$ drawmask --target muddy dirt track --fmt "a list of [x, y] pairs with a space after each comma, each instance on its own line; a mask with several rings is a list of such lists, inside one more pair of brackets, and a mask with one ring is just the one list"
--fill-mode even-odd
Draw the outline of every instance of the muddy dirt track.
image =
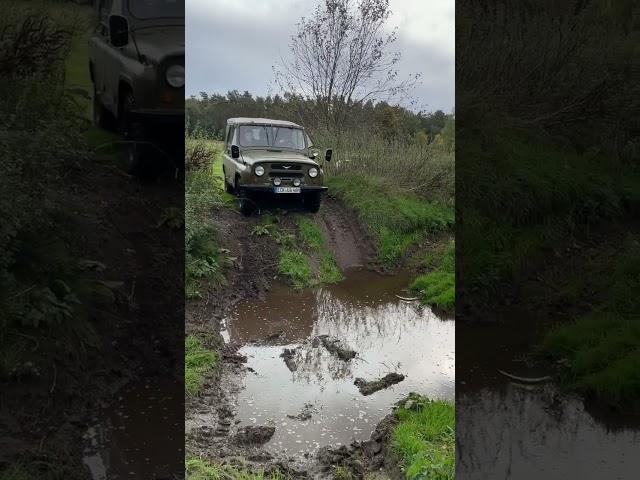
[[[39, 378], [2, 386], [0, 429], [11, 438], [0, 442], [0, 463], [10, 464], [18, 459], [42, 466], [40, 478], [112, 478], [134, 472], [137, 478], [170, 478], [181, 473], [174, 470], [182, 461], [182, 415], [166, 415], [181, 410], [183, 390], [180, 345], [169, 351], [167, 338], [182, 338], [183, 298], [183, 230], [172, 228], [165, 223], [167, 208], [181, 209], [183, 202], [182, 186], [172, 181], [145, 186], [124, 173], [113, 158], [96, 156], [78, 163], [66, 172], [65, 186], [56, 202], [66, 207], [65, 227], [73, 236], [73, 254], [96, 266], [84, 275], [116, 285], [113, 301], [99, 307], [88, 320], [95, 329], [95, 335], [80, 348], [68, 352], [62, 347], [48, 353]], [[139, 415], [141, 405], [147, 408], [155, 390], [162, 390], [165, 403], [177, 406], [163, 411], [147, 410], [143, 423], [156, 425], [152, 430], [140, 428]], [[157, 450], [157, 432], [162, 432], [164, 449]], [[149, 458], [149, 462], [132, 463], [132, 459]], [[100, 451], [111, 452], [111, 457], [99, 457]], [[48, 341], [42, 341], [39, 348], [47, 348]]]
[[[214, 288], [202, 299], [187, 303], [187, 333], [200, 335], [221, 351], [222, 360], [198, 397], [187, 398], [185, 420], [187, 455], [201, 456], [215, 462], [235, 464], [266, 471], [276, 470], [298, 478], [331, 476], [330, 465], [354, 466], [354, 472], [376, 471], [387, 462], [390, 473], [397, 467], [386, 447], [391, 419], [388, 415], [393, 404], [415, 390], [435, 398], [453, 399], [453, 321], [440, 319], [430, 309], [398, 300], [396, 296], [405, 294], [413, 274], [400, 270], [382, 275], [371, 240], [352, 212], [331, 198], [326, 198], [319, 213], [313, 217], [346, 277], [345, 281], [329, 286], [294, 293], [277, 274], [278, 246], [271, 237], [250, 235], [260, 220], [259, 214], [246, 219], [230, 208], [215, 212], [222, 245], [236, 261], [226, 270], [227, 282]], [[280, 229], [294, 228], [294, 220], [290, 213], [278, 215]], [[365, 396], [358, 391], [358, 379], [378, 386]]]

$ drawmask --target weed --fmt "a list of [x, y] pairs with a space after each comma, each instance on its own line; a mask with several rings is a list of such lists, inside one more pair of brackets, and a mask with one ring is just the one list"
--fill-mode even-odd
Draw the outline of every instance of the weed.
[[199, 394], [204, 382], [205, 375], [213, 369], [217, 362], [217, 356], [216, 352], [206, 349], [199, 338], [192, 336], [188, 336], [185, 340], [185, 390], [187, 395], [194, 396]]
[[333, 466], [333, 468], [334, 478], [338, 480], [350, 480], [354, 478], [352, 472], [347, 468], [343, 466], [337, 465], [339, 466]]
[[432, 401], [422, 398], [416, 402], [418, 396], [413, 395], [412, 408], [401, 407], [396, 412], [398, 422], [392, 433], [392, 446], [402, 459], [407, 479], [427, 478], [437, 480], [453, 480], [455, 476], [455, 410], [453, 404], [442, 401]]

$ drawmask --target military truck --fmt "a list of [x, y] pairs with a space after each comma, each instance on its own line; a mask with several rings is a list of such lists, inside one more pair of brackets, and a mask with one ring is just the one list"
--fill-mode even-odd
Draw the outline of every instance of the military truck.
[[[223, 157], [224, 182], [226, 191], [237, 195], [240, 201], [240, 208], [243, 214], [250, 215], [256, 206], [255, 197], [259, 194], [274, 196], [291, 195], [300, 196], [304, 205], [309, 212], [317, 212], [320, 207], [323, 193], [328, 189], [323, 184], [324, 172], [317, 160], [318, 152], [312, 149], [312, 142], [302, 126], [289, 121], [260, 118], [231, 118], [227, 120]], [[333, 150], [327, 149], [323, 160], [327, 162], [331, 160]]]
[[137, 175], [147, 174], [168, 157], [178, 167], [183, 166], [185, 70], [184, 36], [185, 32], [185, 15], [184, 0], [96, 0], [95, 5], [96, 20], [94, 31], [89, 41], [89, 69], [93, 87], [93, 115], [95, 124], [104, 128], [117, 129], [129, 140], [128, 155], [128, 165], [131, 173]]

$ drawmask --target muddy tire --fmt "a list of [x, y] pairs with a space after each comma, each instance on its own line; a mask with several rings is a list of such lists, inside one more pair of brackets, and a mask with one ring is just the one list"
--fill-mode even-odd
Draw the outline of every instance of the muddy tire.
[[243, 215], [247, 217], [252, 215], [251, 214], [255, 211], [255, 205], [253, 201], [249, 198], [245, 197], [240, 197], [239, 200], [240, 211]]
[[231, 194], [235, 193], [234, 192], [234, 190], [233, 186], [228, 183], [226, 177], [226, 173], [223, 167], [223, 177], [225, 192]]
[[155, 168], [152, 149], [147, 145], [140, 143], [130, 143], [127, 148], [127, 172], [131, 175], [141, 180], [146, 181], [154, 180], [158, 174], [157, 168]]
[[320, 192], [311, 192], [313, 193], [308, 193], [304, 195], [303, 200], [304, 205], [306, 210], [312, 213], [318, 212], [320, 208], [322, 198]]
[[96, 126], [105, 130], [114, 131], [116, 126], [115, 118], [111, 112], [107, 110], [104, 106], [100, 101], [97, 91], [94, 86], [93, 99], [93, 107], [92, 111], [93, 117], [93, 124]]

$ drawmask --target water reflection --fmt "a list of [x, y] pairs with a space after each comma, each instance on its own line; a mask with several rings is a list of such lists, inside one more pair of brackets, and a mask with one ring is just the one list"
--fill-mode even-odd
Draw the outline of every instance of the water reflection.
[[[247, 374], [239, 397], [238, 414], [240, 425], [274, 423], [278, 429], [266, 448], [291, 453], [299, 451], [311, 452], [320, 446], [330, 444], [338, 445], [368, 438], [379, 420], [389, 412], [392, 404], [413, 390], [435, 398], [454, 399], [454, 322], [439, 319], [430, 309], [400, 301], [395, 295], [400, 294], [409, 282], [409, 274], [396, 277], [378, 275], [364, 270], [349, 272], [347, 280], [336, 286], [295, 294], [284, 287], [276, 286], [264, 302], [248, 302], [240, 306], [227, 322], [230, 341], [241, 343], [256, 341], [241, 348], [241, 353], [248, 355], [248, 366], [256, 372]], [[353, 383], [355, 377], [376, 378], [395, 370], [407, 376], [403, 382], [367, 397], [362, 397]], [[348, 362], [341, 361], [314, 339], [321, 335], [333, 336], [358, 353], [358, 357]], [[296, 349], [293, 359], [297, 366], [292, 373], [280, 356], [284, 348]], [[310, 420], [304, 421], [288, 418], [299, 413], [310, 403], [317, 410]], [[261, 345], [260, 340], [278, 332], [282, 334]]]
[[627, 479], [636, 478], [640, 469], [640, 432], [634, 429], [612, 430], [598, 423], [585, 409], [581, 399], [564, 396], [551, 385], [533, 388], [524, 388], [509, 384], [497, 389], [483, 389], [457, 398], [457, 477], [463, 479], [491, 479], [495, 478], [531, 480], [537, 479], [561, 480], [573, 478], [588, 479]]

